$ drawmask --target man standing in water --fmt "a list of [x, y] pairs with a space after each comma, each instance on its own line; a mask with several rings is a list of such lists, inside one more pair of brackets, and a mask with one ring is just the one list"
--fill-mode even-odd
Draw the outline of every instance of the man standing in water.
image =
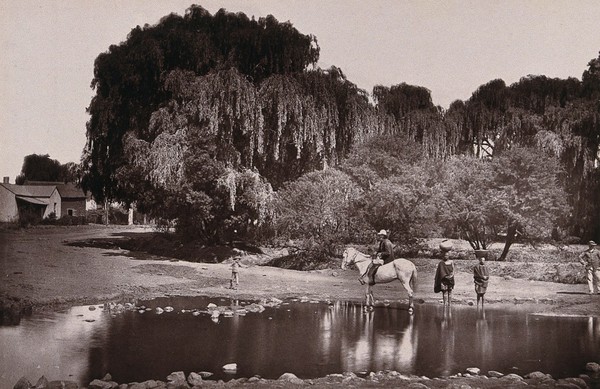
[[600, 252], [596, 248], [597, 244], [593, 241], [589, 241], [588, 244], [589, 245], [588, 249], [579, 255], [579, 260], [582, 265], [584, 265], [586, 271], [588, 287], [589, 294], [597, 293], [600, 294]]
[[449, 258], [448, 254], [452, 247], [448, 240], [444, 240], [439, 245], [441, 252], [441, 259], [436, 270], [434, 282], [434, 292], [437, 293], [442, 292], [444, 306], [451, 306], [451, 295], [455, 284], [454, 281], [454, 262]]
[[479, 264], [473, 267], [473, 273], [475, 288], [477, 299], [477, 307], [479, 307], [480, 300], [482, 309], [484, 305], [484, 296], [488, 287], [489, 275], [487, 267], [485, 265], [485, 256], [478, 256]]

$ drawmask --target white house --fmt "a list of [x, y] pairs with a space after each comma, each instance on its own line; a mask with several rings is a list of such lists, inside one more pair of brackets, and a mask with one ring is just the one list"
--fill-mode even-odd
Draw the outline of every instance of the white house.
[[26, 185], [17, 185], [4, 182], [0, 184], [0, 222], [14, 222], [18, 221], [20, 216], [27, 213], [33, 214], [44, 218], [48, 217], [52, 212], [59, 218], [67, 215], [74, 216], [85, 216], [85, 196], [84, 192], [73, 184], [51, 183], [37, 183]]

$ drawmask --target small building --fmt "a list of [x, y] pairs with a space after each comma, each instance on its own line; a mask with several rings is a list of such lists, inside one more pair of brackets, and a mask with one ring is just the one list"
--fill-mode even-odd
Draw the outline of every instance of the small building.
[[0, 222], [16, 222], [25, 215], [29, 215], [38, 216], [43, 219], [49, 217], [53, 212], [57, 219], [66, 216], [86, 216], [86, 195], [82, 190], [71, 183], [35, 182], [24, 185], [19, 185], [7, 183], [5, 179], [5, 182], [0, 184]]

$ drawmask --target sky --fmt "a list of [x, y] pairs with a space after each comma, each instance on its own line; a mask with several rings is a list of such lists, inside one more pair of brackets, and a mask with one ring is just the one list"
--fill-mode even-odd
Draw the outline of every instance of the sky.
[[334, 65], [341, 69], [349, 80], [369, 93], [375, 85], [389, 86], [404, 83], [429, 88], [434, 103], [446, 108], [456, 99], [466, 100], [481, 85], [499, 77], [509, 85], [530, 74], [561, 78], [574, 77], [580, 79], [590, 60], [598, 57], [600, 50], [600, 2], [596, 0], [455, 0], [439, 1], [417, 0], [236, 0], [185, 1], [175, 0], [0, 0], [0, 176], [9, 177], [12, 184], [21, 170], [24, 157], [31, 154], [48, 154], [62, 164], [80, 161], [86, 140], [87, 108], [94, 94], [90, 86], [95, 58], [110, 46], [125, 41], [129, 32], [138, 25], [157, 24], [162, 17], [172, 13], [183, 15], [190, 5], [199, 4], [213, 14], [222, 8], [257, 18], [271, 14], [280, 22], [289, 21], [302, 33], [315, 35], [321, 48], [319, 66], [324, 69]]

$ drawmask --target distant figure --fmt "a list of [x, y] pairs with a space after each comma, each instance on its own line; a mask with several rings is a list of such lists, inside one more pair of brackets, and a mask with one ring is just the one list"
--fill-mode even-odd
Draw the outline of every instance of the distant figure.
[[589, 245], [588, 249], [579, 255], [579, 260], [581, 264], [585, 267], [587, 277], [588, 289], [588, 293], [591, 294], [596, 293], [600, 294], [600, 251], [596, 249], [597, 244], [593, 241], [589, 241], [588, 244]]
[[448, 244], [449, 241], [445, 240], [440, 244], [440, 248], [442, 257], [438, 265], [435, 276], [434, 285], [434, 292], [437, 293], [442, 292], [444, 306], [450, 306], [451, 302], [451, 294], [455, 284], [454, 279], [454, 262], [447, 256], [453, 246]]
[[366, 273], [362, 275], [359, 278], [360, 283], [364, 285], [367, 281], [370, 285], [375, 285], [374, 279], [374, 275], [378, 267], [384, 264], [386, 264], [394, 261], [393, 244], [388, 238], [388, 234], [386, 230], [382, 229], [377, 235], [378, 245], [377, 251], [375, 255], [375, 258], [369, 266]]
[[487, 267], [485, 265], [485, 258], [486, 257], [482, 256], [478, 258], [479, 260], [479, 264], [473, 267], [473, 275], [475, 287], [475, 291], [477, 296], [477, 307], [479, 307], [479, 302], [481, 301], [482, 309], [484, 304], [484, 296], [488, 287], [489, 275]]
[[232, 274], [230, 282], [230, 289], [237, 289], [239, 285], [239, 268], [243, 266], [241, 264], [240, 262], [241, 258], [239, 257], [234, 257], [231, 266]]

